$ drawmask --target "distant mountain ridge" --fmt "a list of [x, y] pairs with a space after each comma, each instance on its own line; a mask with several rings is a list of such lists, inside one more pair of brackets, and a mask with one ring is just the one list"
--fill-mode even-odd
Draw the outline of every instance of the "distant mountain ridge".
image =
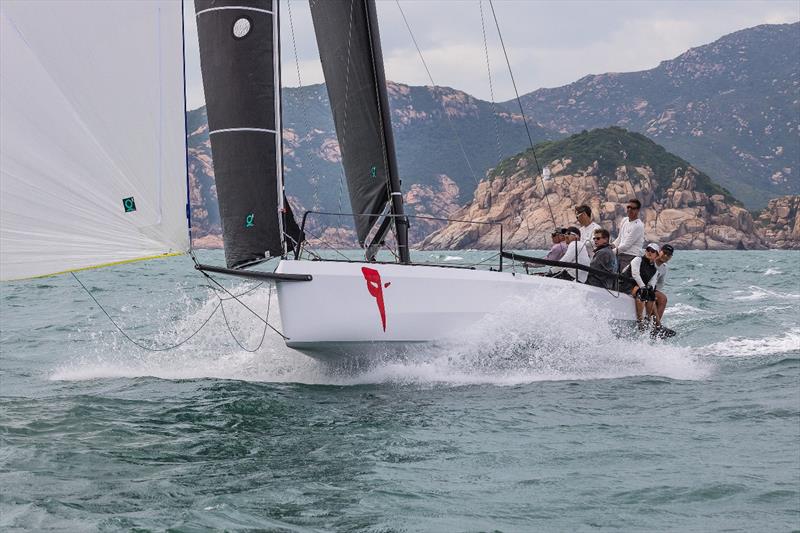
[[[748, 206], [761, 208], [772, 197], [800, 191], [800, 27], [799, 23], [757, 26], [727, 35], [710, 44], [692, 49], [647, 71], [590, 75], [563, 87], [537, 90], [521, 97], [526, 114], [545, 127], [565, 133], [616, 125], [645, 134], [674, 153], [690, 161], [728, 189]], [[506, 109], [516, 109], [516, 102], [506, 102]]]

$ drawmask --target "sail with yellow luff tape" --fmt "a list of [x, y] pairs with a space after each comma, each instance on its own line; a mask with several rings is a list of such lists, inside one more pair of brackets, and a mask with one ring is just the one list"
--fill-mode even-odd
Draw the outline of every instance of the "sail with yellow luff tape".
[[114, 2], [2, 1], [0, 11], [0, 280], [22, 279], [184, 253], [190, 248], [188, 227], [182, 6], [180, 2], [123, 0]]

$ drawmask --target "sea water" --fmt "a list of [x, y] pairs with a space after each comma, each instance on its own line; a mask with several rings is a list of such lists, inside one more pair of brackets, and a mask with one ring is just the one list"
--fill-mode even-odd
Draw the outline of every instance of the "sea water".
[[[454, 531], [575, 531], [600, 529], [642, 531], [787, 531], [800, 529], [800, 260], [798, 252], [675, 252], [666, 290], [671, 300], [663, 322], [679, 334], [669, 341], [616, 337], [596, 312], [564, 297], [512, 301], [459, 337], [409, 357], [355, 372], [329, 367], [285, 347], [280, 337], [234, 300], [222, 301], [185, 257], [80, 273], [78, 277], [130, 337], [152, 348], [167, 347], [190, 336], [213, 314], [205, 327], [187, 342], [170, 351], [148, 352], [128, 342], [70, 275], [2, 285], [0, 349], [0, 530], [90, 530]], [[267, 285], [220, 278], [224, 286], [280, 330], [276, 296]], [[450, 261], [471, 261], [489, 257], [482, 252], [458, 252]], [[219, 252], [208, 252], [203, 260], [221, 262]]]

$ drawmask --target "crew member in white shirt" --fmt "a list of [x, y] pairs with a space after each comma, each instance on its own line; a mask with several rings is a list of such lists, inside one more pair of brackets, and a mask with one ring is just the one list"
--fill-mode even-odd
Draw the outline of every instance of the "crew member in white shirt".
[[577, 207], [575, 210], [576, 217], [579, 224], [580, 236], [580, 241], [583, 242], [590, 258], [594, 255], [593, 242], [593, 237], [596, 230], [601, 229], [600, 225], [592, 221], [592, 211], [589, 205], [584, 204]]
[[[560, 259], [561, 262], [578, 263], [585, 266], [589, 266], [590, 262], [586, 245], [580, 239], [580, 232], [576, 227], [572, 226], [567, 229], [566, 235], [568, 244], [567, 250]], [[578, 281], [584, 284], [589, 273], [583, 270], [573, 269], [566, 267], [558, 271], [554, 272], [555, 277], [560, 277], [564, 279], [575, 279], [576, 273]]]
[[629, 265], [633, 258], [640, 256], [644, 242], [644, 223], [638, 218], [641, 206], [640, 200], [634, 198], [627, 202], [626, 210], [628, 217], [622, 221], [619, 234], [612, 244], [616, 249], [619, 265], [620, 273]]

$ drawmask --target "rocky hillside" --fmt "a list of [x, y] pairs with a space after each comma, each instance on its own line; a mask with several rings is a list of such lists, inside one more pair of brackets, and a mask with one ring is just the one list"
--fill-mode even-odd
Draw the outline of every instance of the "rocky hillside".
[[[645, 223], [647, 240], [670, 244], [681, 249], [759, 249], [767, 246], [756, 232], [752, 215], [723, 189], [685, 161], [640, 135], [617, 128], [609, 128], [579, 134], [558, 142], [537, 146], [540, 162], [550, 168], [552, 178], [545, 183], [537, 172], [530, 151], [503, 161], [478, 188], [472, 203], [452, 214], [453, 218], [502, 223], [505, 247], [509, 249], [540, 249], [548, 246], [550, 230], [554, 227], [551, 217], [552, 212], [558, 226], [575, 225], [574, 207], [584, 203], [592, 207], [595, 220], [615, 235], [625, 214], [624, 207], [629, 198], [638, 198], [643, 204], [641, 216]], [[495, 249], [500, 245], [500, 226], [482, 226], [464, 223], [452, 223], [427, 238], [422, 246], [432, 249], [476, 248]]]
[[779, 197], [770, 201], [766, 209], [761, 212], [756, 221], [758, 234], [772, 247], [776, 248], [800, 250], [800, 211], [800, 195]]
[[[591, 75], [563, 87], [537, 90], [522, 97], [525, 113], [547, 128], [566, 133], [615, 125], [643, 133], [708, 173], [750, 207], [764, 207], [769, 199], [778, 195], [800, 192], [800, 23], [780, 25], [764, 25], [730, 34], [713, 43], [693, 49], [650, 70], [640, 72]], [[507, 109], [515, 109], [516, 103], [508, 102]]]

